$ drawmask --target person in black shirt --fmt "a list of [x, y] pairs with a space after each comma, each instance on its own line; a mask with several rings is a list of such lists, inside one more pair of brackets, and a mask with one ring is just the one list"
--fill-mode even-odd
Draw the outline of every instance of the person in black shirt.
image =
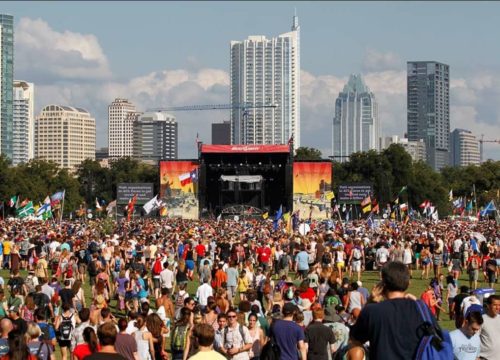
[[453, 300], [451, 311], [453, 311], [455, 316], [455, 325], [457, 329], [461, 328], [464, 320], [463, 314], [461, 310], [462, 303], [465, 298], [469, 296], [470, 296], [469, 289], [467, 286], [461, 286], [460, 289], [460, 293], [455, 296]]
[[73, 299], [75, 295], [73, 291], [70, 286], [71, 284], [70, 280], [65, 280], [64, 283], [64, 288], [60, 290], [59, 295], [61, 299], [61, 303], [64, 304], [68, 304], [72, 309], [73, 307]]
[[368, 341], [370, 341], [369, 358], [373, 360], [380, 359], [388, 360], [397, 359], [410, 359], [415, 358], [416, 352], [422, 336], [419, 332], [424, 323], [415, 301], [407, 296], [406, 291], [409, 285], [410, 276], [408, 268], [402, 262], [389, 262], [382, 269], [382, 281], [372, 291], [381, 293], [377, 294], [371, 293], [374, 298], [379, 297], [374, 295], [381, 295], [386, 299], [380, 302], [366, 305], [350, 332], [351, 338], [356, 345], [361, 345]]
[[333, 331], [322, 323], [324, 316], [324, 311], [322, 308], [318, 308], [312, 311], [313, 318], [313, 322], [310, 323], [305, 330], [305, 341], [308, 345], [307, 355], [307, 359], [312, 360], [328, 360], [328, 348], [332, 354], [335, 350], [334, 346], [335, 338]]
[[9, 309], [9, 318], [11, 319], [13, 326], [13, 330], [11, 331], [16, 331], [21, 334], [22, 334], [26, 333], [27, 329], [27, 322], [19, 316], [19, 307], [15, 306], [11, 306]]

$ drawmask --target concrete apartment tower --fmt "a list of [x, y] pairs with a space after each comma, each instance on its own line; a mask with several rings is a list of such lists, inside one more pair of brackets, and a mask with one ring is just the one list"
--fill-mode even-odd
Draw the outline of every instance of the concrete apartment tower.
[[108, 138], [109, 158], [115, 158], [120, 157], [133, 156], [133, 127], [138, 115], [136, 111], [136, 108], [129, 100], [121, 98], [116, 98], [108, 107]]

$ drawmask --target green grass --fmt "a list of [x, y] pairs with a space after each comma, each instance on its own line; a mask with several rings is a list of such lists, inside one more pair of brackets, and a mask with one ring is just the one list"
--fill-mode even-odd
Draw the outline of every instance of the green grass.
[[[413, 271], [414, 278], [411, 280], [408, 292], [418, 297], [421, 295], [426, 288], [430, 280], [420, 280], [420, 271]], [[362, 280], [363, 286], [370, 290], [379, 280], [379, 272], [373, 271], [368, 271], [363, 273]], [[448, 320], [449, 318], [447, 314], [442, 314], [440, 323], [443, 328], [451, 330], [454, 329], [454, 321]], [[92, 295], [90, 286], [87, 281], [83, 286], [85, 294], [87, 308], [92, 302]], [[197, 280], [189, 282], [187, 290], [191, 296], [195, 294], [199, 284]], [[111, 308], [115, 316], [124, 316], [124, 314], [115, 311], [116, 301], [112, 299], [111, 304]], [[0, 270], [0, 274], [4, 279], [6, 284], [10, 276], [8, 270]], [[459, 280], [459, 285], [468, 285], [468, 279], [466, 274], [463, 274]], [[57, 346], [56, 353], [56, 359], [60, 359], [61, 357], [59, 348]], [[486, 283], [480, 281], [478, 284], [479, 287], [487, 287]], [[500, 284], [495, 284], [495, 288], [497, 292], [500, 292]], [[21, 276], [25, 277], [28, 273], [21, 270]], [[442, 306], [447, 309], [447, 303]], [[482, 274], [480, 274], [480, 280], [482, 280]], [[150, 303], [154, 306], [154, 300]]]

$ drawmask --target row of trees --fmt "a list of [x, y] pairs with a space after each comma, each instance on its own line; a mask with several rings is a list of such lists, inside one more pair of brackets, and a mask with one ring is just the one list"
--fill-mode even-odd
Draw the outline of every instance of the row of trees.
[[[339, 184], [347, 182], [369, 182], [373, 184], [375, 195], [382, 206], [394, 200], [403, 186], [407, 186], [407, 190], [401, 196], [400, 202], [408, 202], [409, 206], [416, 208], [425, 200], [429, 200], [439, 208], [440, 214], [451, 213], [451, 204], [448, 199], [449, 192], [452, 188], [454, 197], [470, 197], [475, 185], [478, 209], [491, 199], [497, 200], [500, 184], [500, 161], [489, 161], [477, 166], [444, 168], [440, 173], [433, 170], [423, 162], [413, 162], [410, 156], [401, 145], [394, 144], [382, 152], [371, 151], [352, 154], [348, 162], [332, 162], [333, 170], [333, 188], [336, 194]], [[86, 160], [79, 165], [74, 173], [60, 168], [54, 163], [36, 159], [13, 168], [4, 156], [0, 156], [0, 201], [7, 202], [12, 195], [20, 195], [22, 199], [28, 198], [35, 201], [42, 201], [46, 196], [61, 190], [66, 189], [65, 212], [78, 209], [83, 202], [87, 203], [89, 207], [94, 207], [96, 197], [107, 204], [116, 197], [117, 184], [123, 182], [147, 182], [155, 184], [155, 193], [159, 192], [159, 170], [157, 165], [148, 165], [127, 157], [111, 161], [109, 168], [102, 167], [98, 161]], [[296, 150], [295, 160], [322, 160], [322, 155], [318, 149], [302, 147]]]
[[[400, 201], [406, 202], [415, 210], [425, 200], [429, 200], [438, 207], [440, 214], [450, 214], [452, 210], [452, 205], [449, 200], [449, 193], [452, 189], [454, 198], [461, 197], [473, 198], [473, 192], [474, 186], [477, 200], [477, 209], [493, 199], [497, 201], [500, 187], [500, 161], [486, 161], [479, 166], [455, 167], [446, 167], [440, 172], [436, 172], [424, 162], [413, 162], [410, 156], [401, 145], [393, 144], [382, 152], [371, 151], [352, 154], [347, 162], [333, 162], [333, 188], [336, 193], [340, 184], [347, 182], [369, 182], [373, 184], [375, 195], [381, 205], [394, 201], [402, 187], [407, 186], [407, 190], [401, 196]], [[296, 153], [295, 160], [320, 160], [322, 156], [319, 150], [311, 148], [299, 148]]]

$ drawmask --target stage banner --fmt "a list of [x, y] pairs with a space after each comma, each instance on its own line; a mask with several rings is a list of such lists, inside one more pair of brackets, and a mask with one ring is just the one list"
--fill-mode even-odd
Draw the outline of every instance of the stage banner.
[[332, 166], [331, 162], [293, 162], [293, 187], [294, 211], [300, 210], [300, 218], [324, 219], [331, 216], [332, 182]]
[[199, 205], [197, 196], [198, 190], [198, 161], [160, 161], [160, 198], [165, 205], [161, 212], [161, 216], [174, 217], [179, 217], [185, 219], [197, 219], [199, 214]]
[[338, 199], [339, 203], [343, 203], [358, 204], [369, 195], [373, 195], [373, 185], [370, 183], [345, 183], [339, 185], [338, 194]]

